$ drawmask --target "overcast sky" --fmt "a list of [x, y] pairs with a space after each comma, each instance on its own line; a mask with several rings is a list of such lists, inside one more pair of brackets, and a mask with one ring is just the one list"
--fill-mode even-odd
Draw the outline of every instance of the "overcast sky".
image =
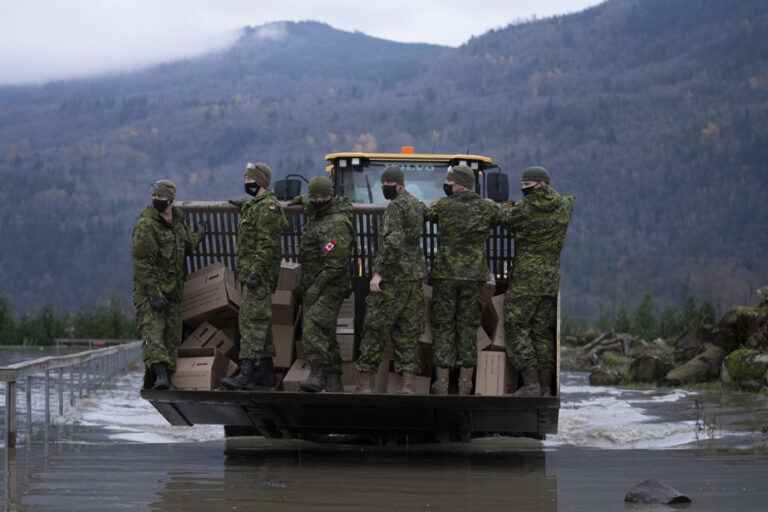
[[542, 17], [577, 11], [596, 4], [602, 0], [389, 0], [381, 2], [364, 2], [360, 0], [284, 0], [280, 1], [246, 0], [0, 0], [0, 83], [37, 82], [132, 68], [196, 54], [232, 43], [240, 27], [282, 20], [320, 20], [342, 30], [358, 30], [371, 35], [404, 42], [428, 42], [458, 47], [470, 37], [523, 18]]

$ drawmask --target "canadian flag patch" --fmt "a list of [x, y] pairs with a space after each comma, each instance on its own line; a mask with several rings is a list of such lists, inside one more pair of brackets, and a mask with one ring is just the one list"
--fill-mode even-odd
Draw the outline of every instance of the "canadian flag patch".
[[325, 254], [332, 252], [334, 248], [335, 248], [337, 244], [337, 240], [331, 240], [323, 246], [323, 250]]

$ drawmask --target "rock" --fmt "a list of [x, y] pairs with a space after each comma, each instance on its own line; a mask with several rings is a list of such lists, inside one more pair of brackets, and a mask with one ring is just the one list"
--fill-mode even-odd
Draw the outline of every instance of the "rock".
[[729, 385], [733, 384], [733, 382], [731, 378], [724, 360], [721, 366], [720, 379], [723, 385]]
[[689, 332], [676, 340], [674, 352], [675, 361], [681, 364], [689, 361], [704, 350], [704, 343], [703, 338], [699, 332]]
[[679, 491], [663, 483], [656, 480], [647, 480], [628, 490], [624, 501], [629, 503], [652, 504], [663, 504], [667, 505], [678, 504], [688, 504], [693, 503], [691, 499]]
[[721, 364], [725, 356], [725, 352], [721, 347], [711, 344], [706, 344], [703, 352], [684, 364], [670, 371], [664, 380], [671, 385], [678, 385], [703, 382], [719, 377]]
[[727, 370], [730, 383], [742, 389], [753, 391], [759, 391], [765, 384], [765, 376], [768, 371], [768, 354], [761, 353], [751, 349], [743, 348], [732, 352], [725, 358], [723, 365]]
[[578, 346], [579, 344], [579, 338], [575, 336], [565, 336], [563, 340], [564, 345], [574, 346]]
[[666, 360], [654, 355], [647, 354], [639, 357], [632, 362], [629, 368], [629, 376], [632, 382], [649, 383], [654, 383], [663, 379], [672, 368], [672, 365]]
[[628, 377], [626, 373], [620, 370], [600, 368], [596, 368], [592, 372], [589, 377], [590, 384], [594, 386], [612, 386], [628, 383]]

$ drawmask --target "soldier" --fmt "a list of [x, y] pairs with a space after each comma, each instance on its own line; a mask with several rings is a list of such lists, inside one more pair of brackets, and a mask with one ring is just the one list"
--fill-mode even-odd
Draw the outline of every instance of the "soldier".
[[[300, 253], [302, 268], [300, 285], [304, 308], [304, 325], [303, 336], [305, 357], [310, 364], [311, 371], [309, 377], [300, 386], [303, 391], [312, 392], [324, 391], [336, 392], [341, 391], [341, 358], [336, 340], [336, 324], [341, 305], [351, 290], [351, 276], [348, 265], [354, 241], [352, 206], [346, 199], [334, 197], [330, 180], [325, 175], [311, 180], [308, 186], [308, 199], [305, 210], [305, 225], [301, 240]], [[301, 197], [292, 202], [305, 203]]]
[[133, 248], [134, 286], [133, 295], [138, 328], [144, 343], [144, 360], [148, 373], [144, 385], [153, 389], [173, 389], [169, 373], [175, 370], [176, 349], [182, 338], [181, 303], [184, 280], [184, 262], [186, 254], [195, 248], [204, 234], [205, 225], [201, 233], [194, 233], [184, 222], [181, 210], [173, 207], [176, 191], [174, 183], [168, 180], [159, 180], [152, 185], [152, 205], [143, 210], [133, 230], [132, 241]]
[[374, 267], [367, 304], [364, 334], [356, 367], [360, 373], [357, 391], [363, 393], [371, 393], [376, 372], [381, 362], [385, 343], [391, 337], [394, 343], [396, 372], [403, 374], [403, 385], [399, 393], [412, 394], [412, 379], [418, 369], [418, 340], [423, 328], [424, 299], [422, 282], [425, 276], [424, 259], [419, 244], [422, 235], [425, 206], [406, 190], [404, 172], [397, 166], [389, 166], [381, 176], [383, 194], [390, 202], [384, 213], [383, 228]]
[[273, 193], [269, 189], [272, 172], [269, 166], [263, 163], [247, 163], [244, 175], [244, 190], [252, 198], [243, 204], [240, 211], [237, 245], [237, 269], [245, 292], [239, 313], [239, 326], [241, 337], [240, 356], [240, 372], [236, 377], [222, 379], [222, 383], [227, 389], [242, 390], [252, 390], [260, 388], [270, 388], [274, 387], [273, 352], [271, 333], [271, 297], [278, 279], [281, 257], [281, 236], [288, 223], [281, 206]]
[[434, 357], [437, 368], [437, 379], [433, 386], [433, 394], [448, 394], [450, 368], [460, 367], [459, 393], [465, 395], [471, 393], [473, 371], [477, 358], [476, 338], [481, 316], [480, 292], [489, 272], [486, 256], [485, 245], [491, 226], [500, 219], [500, 207], [474, 192], [476, 174], [467, 166], [456, 166], [448, 173], [444, 187], [447, 197], [439, 200], [428, 210], [427, 219], [438, 223], [438, 251], [432, 269], [433, 294], [432, 307], [432, 324]]
[[505, 299], [505, 325], [507, 354], [515, 369], [521, 372], [524, 386], [516, 392], [515, 396], [550, 396], [554, 364], [553, 349], [555, 334], [560, 257], [572, 213], [574, 197], [559, 195], [550, 184], [550, 176], [543, 167], [532, 167], [524, 170], [521, 179], [521, 186], [524, 197], [519, 203], [503, 208], [503, 222], [507, 224], [515, 241], [515, 264]]

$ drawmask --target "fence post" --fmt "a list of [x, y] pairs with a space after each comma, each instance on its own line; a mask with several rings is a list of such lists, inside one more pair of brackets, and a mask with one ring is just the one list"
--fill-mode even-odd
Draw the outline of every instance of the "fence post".
[[75, 407], [75, 393], [74, 370], [74, 366], [69, 367], [69, 381], [70, 389], [69, 387], [70, 395], [70, 407]]
[[49, 427], [51, 423], [50, 406], [50, 370], [45, 370], [45, 382], [44, 386], [45, 390], [45, 421], [46, 427]]
[[31, 434], [32, 430], [32, 392], [33, 380], [32, 376], [27, 376], [26, 379], [25, 391], [26, 397], [26, 405], [27, 421], [28, 429]]
[[6, 383], [6, 400], [5, 409], [6, 413], [5, 424], [5, 444], [7, 449], [16, 447], [16, 381], [10, 381]]
[[58, 371], [58, 377], [59, 377], [57, 382], [58, 394], [59, 416], [62, 416], [64, 413], [64, 392], [63, 388], [64, 384], [64, 369], [60, 368]]

